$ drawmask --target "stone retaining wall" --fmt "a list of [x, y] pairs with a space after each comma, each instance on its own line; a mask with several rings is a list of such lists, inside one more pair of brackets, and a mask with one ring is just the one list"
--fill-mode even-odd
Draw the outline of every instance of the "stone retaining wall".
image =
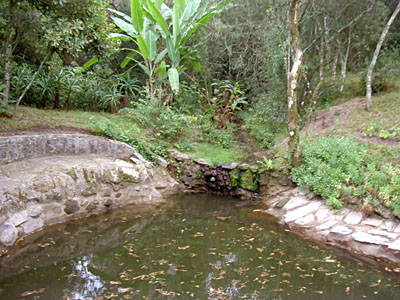
[[170, 171], [175, 174], [176, 179], [183, 185], [183, 189], [189, 192], [207, 192], [219, 195], [227, 195], [244, 199], [257, 199], [259, 194], [260, 188], [268, 176], [267, 172], [262, 172], [258, 167], [245, 164], [232, 163], [228, 164], [224, 164], [216, 163], [213, 167], [203, 159], [191, 160], [188, 155], [181, 153], [174, 149], [168, 150], [171, 162], [169, 166]]
[[42, 135], [12, 136], [10, 137], [0, 137], [0, 166], [14, 162], [27, 159], [53, 156], [74, 155], [87, 155], [91, 154], [95, 155], [106, 156], [127, 160], [133, 157], [143, 161], [143, 157], [133, 148], [127, 144], [106, 139], [101, 137], [88, 135], [66, 134], [44, 134]]
[[56, 134], [21, 136], [0, 138], [0, 252], [6, 248], [13, 245], [20, 238], [51, 224], [60, 223], [98, 213], [108, 209], [134, 204], [155, 204], [167, 197], [180, 192], [179, 184], [161, 167], [155, 167], [128, 145], [99, 137], [86, 135]]

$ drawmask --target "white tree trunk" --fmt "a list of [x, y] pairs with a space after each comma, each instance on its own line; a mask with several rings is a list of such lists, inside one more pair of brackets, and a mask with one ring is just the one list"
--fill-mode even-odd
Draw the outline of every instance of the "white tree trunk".
[[338, 47], [334, 48], [336, 49], [333, 63], [332, 68], [331, 86], [333, 90], [336, 86], [336, 83], [337, 67], [339, 56], [339, 52]]
[[294, 55], [293, 64], [290, 72], [289, 73], [288, 102], [288, 125], [289, 139], [288, 143], [289, 149], [289, 159], [291, 167], [295, 167], [300, 164], [301, 156], [299, 141], [298, 115], [297, 102], [297, 95], [298, 81], [301, 70], [303, 56], [303, 52], [301, 48], [300, 35], [298, 27], [298, 12], [300, 4], [298, 0], [290, 0], [289, 21], [289, 26], [294, 48]]
[[19, 97], [16, 103], [15, 108], [15, 113], [16, 113], [21, 100], [22, 100], [26, 93], [32, 85], [37, 77], [42, 68], [49, 57], [53, 54], [53, 50], [52, 50], [48, 52], [43, 60], [40, 65], [38, 69], [34, 74], [31, 80], [27, 86], [25, 88]]
[[395, 19], [400, 10], [400, 0], [396, 8], [388, 22], [385, 27], [381, 35], [375, 51], [372, 60], [368, 69], [367, 78], [366, 88], [367, 92], [366, 97], [366, 108], [369, 112], [371, 104], [372, 89], [371, 85], [372, 81], [372, 75], [379, 53], [384, 41], [387, 34], [389, 30], [391, 25]]
[[347, 74], [347, 65], [349, 54], [351, 42], [351, 29], [349, 32], [348, 44], [347, 45], [346, 53], [343, 57], [342, 55], [341, 64], [341, 81], [340, 92], [343, 92], [346, 80]]

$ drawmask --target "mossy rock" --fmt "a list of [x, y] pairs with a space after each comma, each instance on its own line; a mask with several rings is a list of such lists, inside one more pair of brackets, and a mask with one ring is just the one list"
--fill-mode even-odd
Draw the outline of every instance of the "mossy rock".
[[239, 182], [239, 186], [244, 189], [251, 191], [257, 191], [260, 187], [260, 185], [259, 174], [257, 170], [248, 169], [240, 174]]

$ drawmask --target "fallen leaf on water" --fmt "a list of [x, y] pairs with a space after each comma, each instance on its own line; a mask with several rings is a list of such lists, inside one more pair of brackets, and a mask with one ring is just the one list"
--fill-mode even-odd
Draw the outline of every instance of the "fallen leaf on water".
[[178, 246], [178, 250], [185, 250], [191, 247], [188, 245], [187, 246], [179, 247]]
[[40, 294], [44, 292], [45, 290], [45, 288], [43, 288], [39, 290], [27, 291], [25, 292], [20, 295], [21, 297], [25, 297], [36, 294]]
[[371, 285], [368, 285], [373, 288], [379, 286], [381, 282], [380, 278], [376, 283], [372, 283]]

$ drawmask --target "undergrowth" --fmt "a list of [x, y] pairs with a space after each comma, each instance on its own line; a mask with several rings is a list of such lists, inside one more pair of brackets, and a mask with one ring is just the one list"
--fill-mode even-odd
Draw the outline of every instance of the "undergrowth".
[[326, 200], [327, 204], [334, 208], [338, 209], [343, 206], [345, 199], [351, 197], [357, 199], [360, 206], [371, 204], [378, 210], [383, 206], [391, 210], [395, 216], [400, 217], [400, 168], [385, 161], [379, 151], [371, 154], [366, 144], [362, 144], [349, 137], [345, 138], [339, 137], [323, 137], [317, 139], [315, 143], [305, 142], [301, 143], [303, 159], [299, 167], [292, 169], [292, 178], [295, 183], [299, 185], [305, 186]]

